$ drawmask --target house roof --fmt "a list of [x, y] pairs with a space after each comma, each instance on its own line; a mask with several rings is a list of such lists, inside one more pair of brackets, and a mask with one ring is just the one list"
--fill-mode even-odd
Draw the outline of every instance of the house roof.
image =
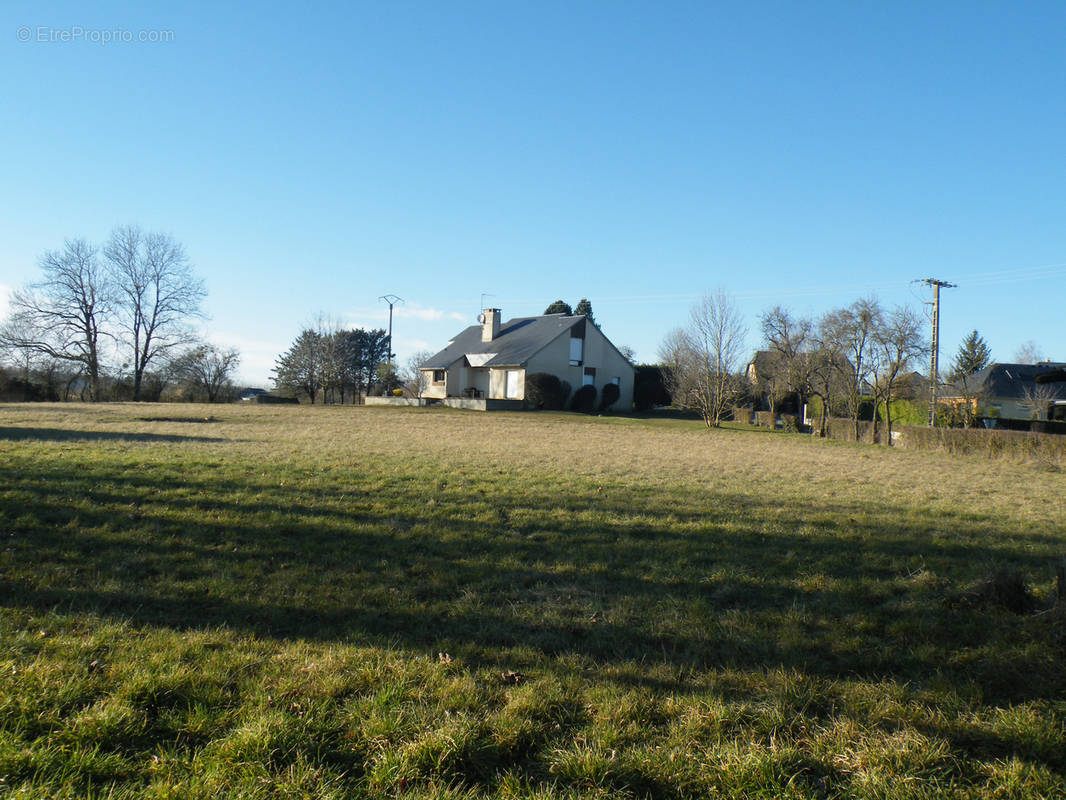
[[446, 369], [465, 356], [474, 355], [484, 357], [472, 360], [478, 362], [473, 366], [522, 366], [534, 355], [555, 339], [587, 319], [584, 315], [553, 314], [540, 316], [514, 318], [504, 323], [496, 337], [490, 342], [482, 342], [482, 324], [470, 326], [457, 335], [445, 348], [421, 364], [421, 369]]
[[[1034, 378], [1039, 374], [1047, 372], [1062, 365], [1050, 363], [1033, 365], [1023, 364], [996, 363], [966, 377], [965, 382], [961, 379], [947, 385], [941, 395], [945, 397], [982, 394], [988, 397], [1015, 398], [1022, 398], [1026, 388], [1035, 388]], [[1051, 398], [1066, 399], [1066, 385], [1049, 383], [1044, 390]]]

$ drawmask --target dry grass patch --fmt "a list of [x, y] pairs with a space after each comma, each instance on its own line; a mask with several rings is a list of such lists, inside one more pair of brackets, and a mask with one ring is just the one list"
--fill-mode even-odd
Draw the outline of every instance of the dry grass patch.
[[[890, 797], [1052, 797], [1066, 793], [1065, 639], [1060, 613], [1035, 614], [1053, 603], [1053, 565], [1065, 552], [1060, 477], [1035, 465], [996, 463], [945, 454], [890, 450], [745, 430], [561, 414], [475, 414], [443, 410], [272, 406], [213, 407], [211, 426], [188, 425], [189, 407], [127, 406], [0, 406], [0, 621], [5, 645], [0, 662], [0, 778], [15, 796], [208, 797]], [[990, 600], [988, 575], [1014, 575], [1031, 605], [1013, 610]]]

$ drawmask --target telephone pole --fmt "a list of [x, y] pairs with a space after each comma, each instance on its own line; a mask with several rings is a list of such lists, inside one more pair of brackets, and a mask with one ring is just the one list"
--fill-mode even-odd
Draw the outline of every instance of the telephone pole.
[[388, 303], [389, 309], [388, 342], [387, 364], [391, 370], [392, 360], [394, 356], [392, 345], [392, 330], [393, 308], [395, 304], [404, 302], [401, 297], [391, 294], [387, 294], [377, 298]]
[[921, 281], [933, 287], [934, 295], [933, 303], [930, 377], [930, 398], [928, 423], [929, 427], [935, 427], [936, 420], [938, 380], [939, 332], [939, 297], [941, 288], [953, 288], [957, 286], [938, 279], [926, 278]]

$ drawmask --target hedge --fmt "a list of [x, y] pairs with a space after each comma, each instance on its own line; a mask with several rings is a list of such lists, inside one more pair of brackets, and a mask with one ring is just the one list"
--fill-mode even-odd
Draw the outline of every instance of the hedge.
[[[914, 426], [897, 426], [893, 425], [894, 446], [917, 450], [941, 450], [952, 454], [973, 455], [994, 459], [1043, 461], [1053, 466], [1066, 467], [1066, 436], [1047, 433], [1039, 433], [997, 429]], [[854, 422], [850, 419], [833, 417], [827, 421], [827, 437], [847, 441], [855, 441]], [[867, 421], [860, 421], [860, 442], [872, 442], [873, 424]], [[879, 429], [882, 440], [886, 440], [887, 428], [882, 424]]]
[[597, 389], [592, 385], [584, 385], [574, 392], [570, 405], [571, 410], [587, 413], [592, 413], [596, 408]]
[[600, 403], [600, 412], [606, 411], [615, 403], [620, 399], [620, 388], [617, 384], [609, 383], [602, 388]]
[[543, 372], [528, 374], [525, 383], [525, 392], [526, 404], [531, 407], [539, 409], [557, 410], [562, 409], [565, 401], [563, 382], [555, 375]]

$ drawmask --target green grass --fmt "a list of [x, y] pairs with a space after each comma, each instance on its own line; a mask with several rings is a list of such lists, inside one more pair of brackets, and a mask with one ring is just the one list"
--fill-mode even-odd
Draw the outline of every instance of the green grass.
[[991, 568], [1021, 573], [1039, 612], [1054, 604], [1054, 564], [1066, 554], [1062, 473], [1045, 467], [857, 445], [736, 428], [706, 431], [700, 423], [549, 414], [480, 414], [427, 409], [253, 407], [126, 405], [0, 406], [0, 797], [536, 797], [1056, 798], [1066, 795], [1066, 625], [1061, 611], [1015, 614], [980, 591]]

